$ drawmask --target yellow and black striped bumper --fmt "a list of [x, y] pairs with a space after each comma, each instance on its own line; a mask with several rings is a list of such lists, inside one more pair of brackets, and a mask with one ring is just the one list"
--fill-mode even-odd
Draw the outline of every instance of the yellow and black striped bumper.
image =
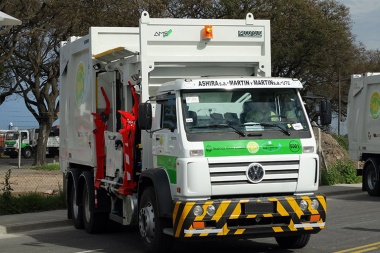
[[[178, 238], [187, 238], [187, 237], [248, 235], [254, 237], [272, 237], [279, 233], [293, 234], [298, 233], [316, 233], [325, 227], [326, 213], [326, 201], [325, 196], [321, 195], [311, 196], [270, 197], [246, 199], [215, 200], [193, 202], [176, 202], [173, 213], [173, 228], [174, 236]], [[198, 216], [194, 215], [193, 211], [196, 206], [200, 206], [203, 210], [202, 214]], [[207, 208], [211, 205], [215, 206], [215, 214], [211, 215], [207, 214]], [[305, 200], [308, 204], [307, 209], [302, 211], [300, 205], [301, 200]], [[315, 198], [320, 206], [316, 209], [312, 209], [311, 203]]]

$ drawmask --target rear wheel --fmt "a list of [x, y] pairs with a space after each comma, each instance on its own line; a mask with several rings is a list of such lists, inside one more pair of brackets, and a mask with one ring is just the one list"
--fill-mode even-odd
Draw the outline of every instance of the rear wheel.
[[365, 173], [363, 179], [363, 183], [365, 188], [370, 196], [380, 196], [380, 185], [379, 181], [376, 180], [377, 175], [376, 174], [376, 170], [374, 165], [371, 161], [366, 168]]
[[173, 239], [171, 236], [164, 234], [163, 229], [164, 231], [165, 225], [169, 226], [168, 222], [164, 219], [159, 217], [157, 201], [153, 187], [147, 187], [144, 191], [141, 197], [139, 208], [139, 226], [140, 236], [143, 242], [146, 252], [158, 253], [161, 252], [169, 252], [172, 246]]
[[84, 227], [87, 233], [98, 233], [105, 232], [107, 227], [108, 215], [108, 213], [98, 213], [94, 212], [94, 201], [95, 200], [90, 197], [89, 185], [85, 184], [83, 188], [83, 217]]
[[84, 228], [83, 217], [83, 208], [81, 205], [77, 205], [77, 197], [76, 188], [73, 182], [71, 189], [71, 192], [70, 205], [73, 223], [74, 227], [78, 229], [82, 229]]
[[22, 153], [24, 158], [28, 158], [32, 157], [32, 149], [30, 147], [26, 147], [26, 149], [25, 147]]
[[310, 239], [311, 235], [309, 234], [302, 234], [304, 235], [293, 236], [277, 237], [275, 238], [278, 244], [281, 248], [288, 249], [299, 249], [305, 247], [308, 243]]

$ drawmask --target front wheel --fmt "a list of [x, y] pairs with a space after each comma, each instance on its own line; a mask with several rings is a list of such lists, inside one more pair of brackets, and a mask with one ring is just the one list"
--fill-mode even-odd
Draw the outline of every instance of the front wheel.
[[25, 158], [27, 159], [32, 157], [32, 149], [30, 147], [26, 147], [25, 149], [24, 147], [23, 154], [22, 152], [24, 158]]
[[164, 218], [159, 218], [158, 207], [155, 192], [153, 187], [147, 187], [144, 191], [141, 197], [139, 208], [139, 226], [140, 236], [143, 242], [144, 247], [147, 252], [156, 253], [163, 252], [167, 252], [171, 250], [173, 238], [171, 236], [164, 234], [163, 229], [164, 231], [165, 225], [170, 226], [168, 222]]
[[98, 213], [94, 212], [94, 200], [90, 195], [90, 189], [88, 184], [85, 184], [83, 188], [83, 221], [86, 232], [91, 233], [98, 233], [105, 232], [107, 227], [108, 217], [108, 213]]
[[368, 194], [371, 196], [380, 196], [380, 185], [379, 181], [376, 180], [377, 175], [376, 174], [376, 170], [374, 164], [371, 162], [370, 162], [366, 169], [363, 179], [364, 188], [366, 189]]
[[311, 235], [309, 234], [302, 234], [304, 235], [293, 236], [277, 237], [275, 238], [278, 244], [281, 248], [288, 249], [299, 249], [305, 247], [308, 243], [310, 239]]

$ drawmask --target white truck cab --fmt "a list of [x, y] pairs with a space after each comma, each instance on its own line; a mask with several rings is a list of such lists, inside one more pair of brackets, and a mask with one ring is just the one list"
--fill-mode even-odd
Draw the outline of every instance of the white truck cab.
[[[172, 195], [180, 201], [184, 198], [207, 199], [213, 196], [272, 193], [312, 193], [318, 189], [318, 157], [316, 153], [315, 139], [298, 91], [302, 86], [298, 80], [278, 78], [237, 77], [215, 77], [211, 78], [181, 79], [163, 85], [159, 88], [157, 97], [152, 98], [157, 104], [153, 114], [152, 135], [152, 151], [153, 167], [164, 167], [172, 184]], [[259, 174], [253, 179], [249, 169], [251, 164], [268, 163], [273, 163], [270, 167], [263, 166]], [[252, 113], [257, 114], [269, 114], [252, 122], [245, 119]], [[186, 186], [189, 182], [188, 178], [197, 178], [193, 183], [203, 187]], [[184, 184], [180, 192], [177, 192], [177, 180]], [[149, 119], [143, 115], [139, 119]], [[182, 170], [177, 170], [179, 166], [183, 166]], [[186, 169], [189, 165], [193, 169]], [[260, 112], [263, 107], [266, 111]]]

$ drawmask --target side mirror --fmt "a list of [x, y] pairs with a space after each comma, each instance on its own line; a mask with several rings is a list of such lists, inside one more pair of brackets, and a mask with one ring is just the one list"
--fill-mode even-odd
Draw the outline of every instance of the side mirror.
[[331, 103], [329, 100], [325, 100], [320, 102], [320, 124], [323, 125], [327, 125], [331, 124], [332, 118]]
[[152, 127], [152, 105], [149, 103], [141, 103], [140, 105], [139, 103], [138, 120], [138, 125], [141, 130], [150, 130]]

